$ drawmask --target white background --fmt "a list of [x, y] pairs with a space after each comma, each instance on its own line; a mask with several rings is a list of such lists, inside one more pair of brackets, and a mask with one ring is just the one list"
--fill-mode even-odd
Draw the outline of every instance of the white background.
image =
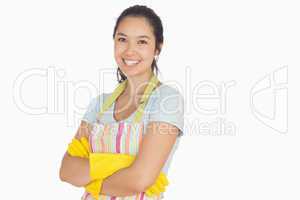
[[[186, 106], [186, 130], [175, 156], [169, 172], [170, 185], [165, 195], [166, 199], [240, 200], [249, 199], [286, 199], [291, 200], [300, 198], [299, 130], [298, 123], [299, 81], [300, 29], [300, 8], [297, 1], [229, 1], [107, 1], [18, 1], [0, 1], [0, 49], [2, 130], [1, 131], [1, 199], [79, 199], [84, 190], [59, 181], [58, 174], [61, 160], [68, 143], [75, 133], [79, 122], [91, 98], [104, 91], [110, 91], [117, 85], [114, 73], [101, 79], [100, 72], [109, 68], [115, 73], [116, 66], [113, 56], [113, 47], [112, 34], [115, 21], [122, 10], [135, 3], [149, 5], [158, 13], [164, 24], [165, 43], [158, 63], [161, 73], [160, 77], [162, 81], [179, 86], [185, 98]], [[221, 130], [218, 124], [222, 120], [233, 128], [230, 136], [224, 132], [213, 134], [213, 130]], [[225, 90], [222, 84], [231, 82], [235, 84]], [[66, 88], [58, 92], [53, 93], [53, 88]], [[40, 72], [39, 76], [29, 76], [34, 72]], [[55, 79], [49, 77], [53, 72], [57, 75]], [[275, 81], [268, 85], [273, 76]]]

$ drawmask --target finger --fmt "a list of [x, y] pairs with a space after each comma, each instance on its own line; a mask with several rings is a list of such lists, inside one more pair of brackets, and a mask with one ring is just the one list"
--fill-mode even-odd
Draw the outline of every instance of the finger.
[[166, 186], [169, 185], [169, 182], [166, 176], [162, 173], [160, 173], [159, 178], [160, 180], [163, 184], [164, 185]]
[[156, 181], [155, 185], [160, 192], [164, 191], [164, 187], [165, 188], [162, 182], [158, 181]]
[[69, 145], [70, 150], [71, 154], [73, 151], [73, 155], [79, 157], [86, 157], [84, 152], [82, 152], [76, 143], [76, 139], [74, 139]]
[[83, 156], [88, 157], [88, 153], [85, 148], [79, 140], [75, 139], [74, 139], [73, 143], [74, 143], [75, 148], [79, 150], [77, 151], [80, 151]]
[[86, 137], [82, 137], [80, 140], [82, 144], [88, 153], [92, 152], [90, 150], [90, 146], [88, 141]]
[[158, 188], [154, 185], [152, 186], [150, 187], [152, 188], [150, 188], [153, 194], [153, 195], [157, 195], [161, 193], [160, 192]]
[[150, 197], [153, 197], [154, 195], [150, 188], [146, 190], [145, 194]]
[[78, 156], [76, 157], [81, 156], [81, 152], [79, 152], [75, 147], [74, 149], [74, 145], [72, 143], [68, 145], [68, 150], [67, 150], [70, 155], [73, 156]]

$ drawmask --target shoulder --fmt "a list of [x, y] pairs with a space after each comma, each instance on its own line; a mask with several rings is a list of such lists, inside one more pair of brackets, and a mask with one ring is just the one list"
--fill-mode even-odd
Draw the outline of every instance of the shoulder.
[[168, 113], [170, 114], [176, 112], [183, 112], [184, 106], [184, 100], [183, 96], [179, 91], [179, 90], [166, 84], [163, 84], [156, 88], [151, 95], [151, 97], [149, 100], [149, 109], [151, 113], [162, 112]]
[[100, 93], [102, 94], [98, 94], [98, 95], [93, 97], [90, 101], [90, 105], [93, 105], [94, 107], [97, 106], [98, 106], [98, 105], [103, 98], [104, 94], [105, 93]]
[[97, 113], [99, 113], [102, 105], [106, 99], [110, 94], [111, 93], [100, 93], [100, 94], [92, 98], [89, 103], [87, 107], [83, 117], [82, 120], [86, 121], [90, 123], [94, 123], [96, 121]]
[[181, 131], [179, 131], [179, 135], [180, 137], [183, 133], [184, 121], [184, 99], [181, 93], [176, 89], [168, 85], [164, 84], [163, 84], [155, 90], [153, 92], [152, 97], [152, 101], [149, 106], [149, 122], [153, 121], [158, 122], [165, 122], [171, 124], [175, 126]]
[[156, 90], [154, 90], [152, 97], [152, 101], [158, 103], [167, 103], [165, 102], [176, 103], [173, 101], [177, 101], [177, 103], [182, 103], [183, 101], [183, 96], [179, 91], [179, 90], [169, 85], [163, 83], [163, 84], [159, 86]]
[[101, 93], [91, 99], [90, 101], [87, 109], [90, 111], [93, 110], [94, 112], [98, 112], [100, 109], [100, 108], [104, 101], [109, 95], [109, 93]]
[[163, 83], [162, 82], [162, 86], [161, 84], [157, 89], [158, 89], [157, 91], [162, 93], [173, 94], [181, 94], [178, 89], [175, 88], [167, 84]]

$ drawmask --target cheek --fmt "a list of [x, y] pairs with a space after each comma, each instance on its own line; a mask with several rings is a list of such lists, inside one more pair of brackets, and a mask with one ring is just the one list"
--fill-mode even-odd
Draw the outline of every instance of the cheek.
[[151, 59], [152, 60], [154, 56], [154, 47], [150, 46], [145, 46], [147, 47], [143, 47], [139, 49], [140, 55], [142, 55], [144, 59], [150, 60], [148, 59]]
[[115, 59], [119, 60], [124, 50], [124, 48], [123, 47], [119, 45], [115, 45], [114, 48], [114, 53]]
[[144, 59], [149, 61], [150, 62], [151, 60], [151, 63], [154, 58], [154, 50], [149, 48], [150, 49], [144, 49], [142, 52]]

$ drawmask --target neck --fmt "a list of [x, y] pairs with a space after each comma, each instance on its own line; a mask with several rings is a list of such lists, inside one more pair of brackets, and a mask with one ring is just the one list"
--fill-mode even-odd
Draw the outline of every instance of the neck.
[[124, 95], [128, 95], [132, 97], [132, 96], [141, 95], [143, 94], [145, 89], [146, 89], [147, 85], [149, 82], [152, 76], [152, 73], [146, 73], [144, 74], [139, 76], [131, 77], [127, 77], [128, 80], [126, 88], [123, 93]]

